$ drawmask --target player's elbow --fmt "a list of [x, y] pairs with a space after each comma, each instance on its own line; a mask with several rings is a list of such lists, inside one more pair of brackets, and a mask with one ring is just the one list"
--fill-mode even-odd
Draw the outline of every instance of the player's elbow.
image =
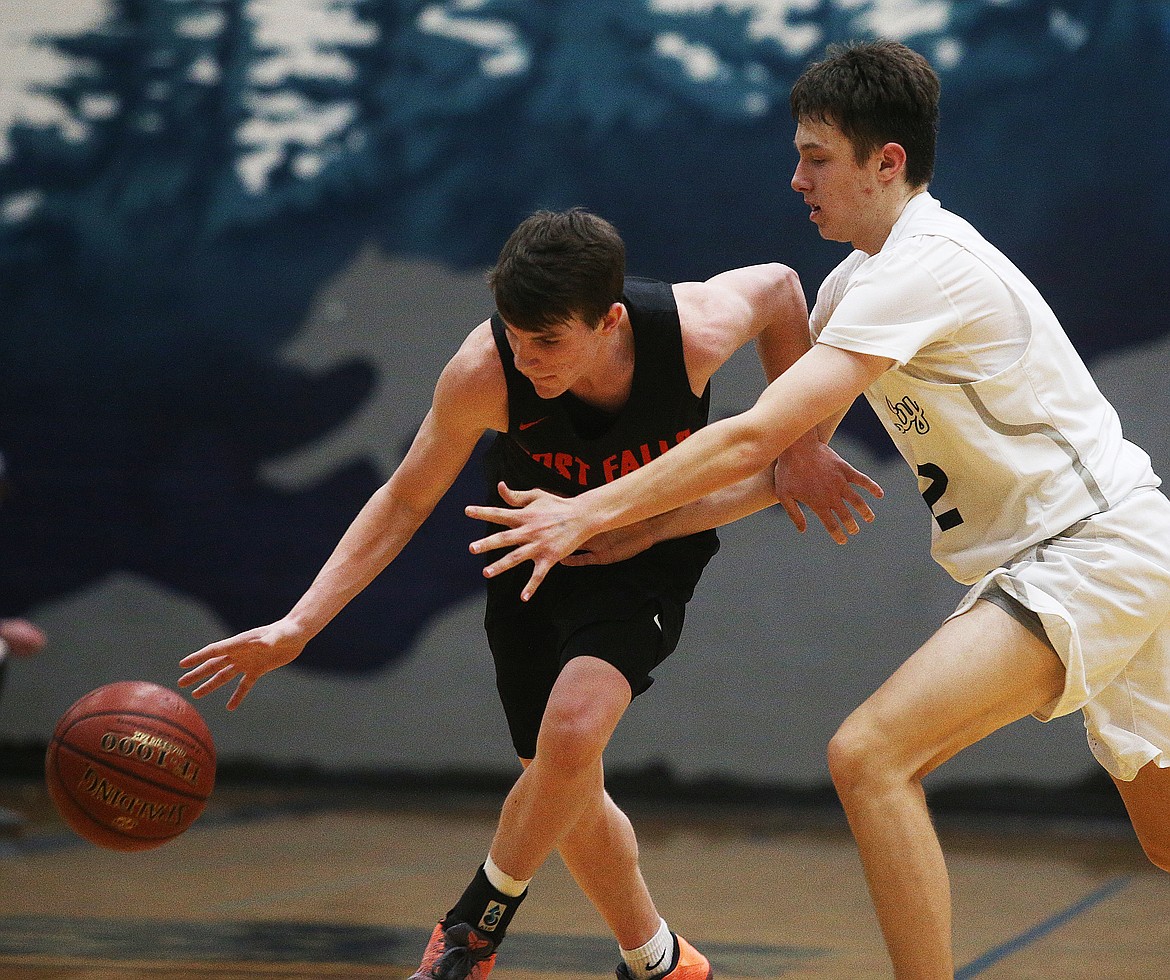
[[767, 263], [768, 293], [776, 312], [787, 311], [795, 302], [803, 309], [805, 305], [803, 289], [798, 274], [791, 268], [781, 263]]
[[766, 265], [771, 282], [772, 289], [779, 293], [786, 294], [802, 288], [798, 274], [790, 267], [778, 262], [771, 262]]

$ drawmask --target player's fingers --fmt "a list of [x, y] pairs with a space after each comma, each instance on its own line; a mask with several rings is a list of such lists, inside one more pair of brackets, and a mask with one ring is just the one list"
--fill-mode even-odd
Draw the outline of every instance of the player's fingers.
[[854, 485], [862, 487], [874, 497], [879, 500], [884, 497], [884, 489], [867, 475], [860, 471], [850, 467], [849, 482]]
[[510, 527], [519, 523], [521, 519], [519, 511], [509, 507], [502, 508], [483, 505], [469, 505], [465, 507], [465, 515], [473, 519]]
[[807, 528], [807, 520], [802, 509], [796, 499], [790, 496], [780, 498], [779, 502], [798, 531], [803, 534]]
[[184, 656], [179, 662], [179, 666], [183, 668], [193, 667], [206, 662], [218, 656], [220, 648], [225, 641], [221, 640], [205, 646], [199, 650]]
[[819, 510], [814, 512], [829, 535], [837, 544], [841, 545], [846, 544], [848, 540], [848, 536], [837, 519], [837, 515], [831, 510]]
[[860, 527], [856, 517], [843, 496], [841, 500], [833, 502], [828, 508], [828, 513], [838, 526], [844, 529], [847, 534], [852, 535], [859, 533]]
[[209, 658], [200, 662], [194, 660], [199, 654], [194, 654], [180, 661], [180, 666], [186, 666], [190, 663], [197, 664], [179, 678], [178, 683], [179, 687], [186, 687], [204, 680], [212, 676], [223, 666], [224, 658], [220, 657]]
[[597, 553], [590, 551], [578, 551], [562, 559], [561, 564], [569, 566], [580, 566], [596, 564], [600, 563]]
[[258, 678], [245, 674], [241, 678], [235, 689], [226, 703], [227, 710], [235, 710], [250, 691]]
[[530, 600], [543, 581], [551, 565], [543, 561], [536, 561], [533, 573], [521, 594], [521, 599], [526, 602]]
[[[516, 548], [506, 553], [484, 568], [483, 573], [485, 577], [492, 578], [516, 566], [526, 559], [525, 548]], [[490, 548], [483, 550], [494, 550]]]
[[216, 690], [236, 677], [240, 672], [234, 664], [229, 663], [191, 692], [193, 698], [200, 698]]
[[860, 495], [853, 491], [850, 491], [844, 494], [844, 499], [866, 523], [872, 523], [875, 519], [875, 514], [866, 501]]
[[219, 686], [212, 681], [209, 681], [190, 691], [192, 697], [199, 700]]
[[524, 542], [524, 538], [519, 535], [514, 529], [496, 532], [470, 543], [469, 549], [472, 554], [481, 554], [488, 552], [511, 547]]
[[501, 481], [498, 485], [498, 491], [502, 499], [511, 506], [518, 508], [522, 507], [536, 499], [540, 496], [540, 491], [535, 489], [525, 490], [513, 490]]
[[846, 506], [842, 506], [839, 510], [835, 512], [839, 523], [849, 535], [855, 535], [859, 533], [860, 527], [854, 514]]

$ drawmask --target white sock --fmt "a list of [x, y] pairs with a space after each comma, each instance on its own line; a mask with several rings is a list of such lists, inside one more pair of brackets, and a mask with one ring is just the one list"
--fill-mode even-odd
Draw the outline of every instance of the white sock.
[[671, 969], [674, 950], [674, 938], [665, 920], [660, 918], [660, 927], [654, 936], [644, 945], [634, 950], [620, 949], [621, 956], [633, 980], [645, 980], [665, 973]]
[[484, 865], [485, 875], [492, 886], [505, 895], [512, 897], [518, 897], [523, 894], [532, 879], [518, 880], [508, 875], [497, 866], [489, 853]]

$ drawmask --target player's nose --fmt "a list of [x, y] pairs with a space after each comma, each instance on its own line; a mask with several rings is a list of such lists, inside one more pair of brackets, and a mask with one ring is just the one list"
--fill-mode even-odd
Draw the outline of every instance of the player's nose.
[[529, 375], [535, 373], [540, 363], [539, 358], [530, 350], [526, 350], [522, 347], [519, 347], [514, 350], [514, 363], [516, 367], [522, 374]]

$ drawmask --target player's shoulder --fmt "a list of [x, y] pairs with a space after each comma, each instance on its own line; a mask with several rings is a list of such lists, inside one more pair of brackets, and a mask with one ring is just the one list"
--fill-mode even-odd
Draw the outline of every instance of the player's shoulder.
[[455, 404], [475, 405], [487, 412], [494, 418], [498, 407], [507, 403], [507, 386], [500, 355], [492, 332], [490, 320], [485, 320], [469, 333], [443, 370], [436, 389], [436, 397]]
[[457, 377], [465, 377], [470, 380], [483, 380], [483, 376], [498, 374], [502, 377], [502, 370], [499, 354], [490, 319], [482, 322], [470, 331], [448, 363], [448, 370]]
[[828, 302], [834, 304], [842, 296], [853, 280], [860, 269], [874, 257], [860, 250], [854, 250], [833, 269], [822, 281], [818, 289], [818, 302]]
[[798, 275], [789, 267], [776, 261], [737, 268], [720, 273], [704, 281], [674, 283], [673, 289], [682, 321], [708, 322], [720, 316], [736, 318], [751, 310], [774, 302], [780, 294], [797, 291], [801, 288]]
[[500, 356], [492, 334], [490, 321], [484, 321], [470, 332], [444, 368], [435, 387], [433, 409], [435, 416], [442, 424], [479, 431], [490, 429], [505, 431], [507, 427], [507, 385]]

